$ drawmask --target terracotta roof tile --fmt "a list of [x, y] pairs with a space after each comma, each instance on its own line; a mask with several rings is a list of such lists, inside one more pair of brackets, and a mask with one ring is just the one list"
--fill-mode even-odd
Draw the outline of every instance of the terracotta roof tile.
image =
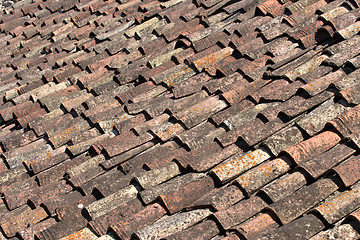
[[[311, 158], [328, 150], [333, 147], [340, 141], [340, 137], [336, 134], [332, 132], [328, 131], [322, 133], [300, 143], [290, 147], [284, 150], [285, 153], [289, 154], [290, 157], [298, 164], [299, 164]], [[326, 141], [321, 140], [326, 138]]]
[[180, 232], [174, 234], [165, 238], [173, 240], [176, 239], [190, 239], [188, 238], [195, 239], [202, 239], [214, 237], [215, 235], [219, 233], [219, 230], [215, 222], [211, 220], [206, 220], [198, 224], [188, 228], [187, 229]]
[[60, 219], [61, 219], [61, 223], [60, 224], [56, 224], [42, 231], [38, 234], [35, 235], [40, 239], [59, 239], [79, 230], [85, 227], [86, 223], [86, 219], [81, 216], [80, 212], [76, 212], [72, 210], [75, 210], [70, 208], [66, 209], [63, 207], [57, 209], [57, 214]]
[[261, 193], [265, 193], [273, 202], [275, 202], [283, 198], [288, 196], [306, 184], [306, 180], [304, 174], [300, 172], [295, 172], [290, 174], [286, 174], [270, 183], [261, 189], [260, 190]]
[[303, 239], [307, 239], [323, 229], [324, 225], [321, 220], [316, 217], [316, 216], [309, 214], [308, 214], [289, 223], [282, 226], [271, 233], [270, 232], [269, 234], [259, 239], [267, 239], [265, 238], [271, 239], [274, 237], [281, 236], [280, 239], [292, 238]]
[[329, 99], [329, 100], [325, 102], [315, 109], [297, 123], [297, 124], [303, 129], [311, 136], [322, 130], [328, 121], [333, 119], [337, 116], [346, 111], [348, 109], [343, 105], [338, 103], [334, 103], [332, 99]]
[[359, 237], [359, 233], [356, 230], [356, 226], [352, 226], [355, 224], [347, 223], [349, 224], [344, 224], [336, 226], [333, 228], [321, 232], [309, 239], [314, 240], [316, 240], [338, 236], [345, 236], [351, 239], [351, 238], [355, 239]]
[[259, 189], [267, 183], [281, 175], [287, 172], [291, 167], [283, 160], [277, 157], [277, 159], [264, 163], [246, 172], [235, 179], [235, 182], [241, 186], [249, 195]]
[[33, 210], [29, 208], [24, 211], [20, 213], [20, 214], [9, 219], [5, 222], [2, 223], [1, 226], [4, 232], [7, 237], [11, 237], [15, 236], [16, 232], [18, 232], [25, 229], [28, 225], [32, 225], [37, 223], [39, 222], [48, 216], [46, 212], [43, 208], [37, 208]]
[[94, 230], [98, 235], [104, 235], [107, 231], [110, 226], [117, 223], [118, 222], [123, 218], [129, 217], [144, 209], [144, 208], [141, 203], [140, 200], [135, 199], [130, 201], [129, 201], [121, 205], [115, 209], [102, 216], [97, 218], [97, 219], [90, 221], [89, 225], [93, 231]]
[[359, 178], [356, 172], [359, 167], [359, 160], [357, 156], [354, 156], [350, 158], [341, 163], [332, 169], [340, 176], [340, 177], [345, 186], [350, 186], [359, 180]]
[[195, 223], [200, 221], [210, 215], [212, 212], [207, 209], [200, 209], [192, 211], [174, 214], [174, 215], [165, 219], [160, 219], [153, 224], [149, 226], [143, 228], [136, 231], [134, 235], [140, 239], [149, 239], [149, 235], [157, 238], [161, 238], [183, 230], [191, 226]]
[[20, 234], [23, 239], [26, 240], [34, 239], [35, 235], [44, 230], [56, 224], [56, 220], [52, 218], [48, 218], [50, 219], [46, 219], [30, 227], [25, 229], [24, 231], [20, 231]]
[[[92, 219], [95, 219], [114, 209], [124, 203], [136, 197], [137, 191], [134, 186], [130, 186], [120, 190], [115, 193], [104, 198], [89, 205], [86, 209]], [[108, 203], [112, 203], [111, 205]]]
[[328, 170], [330, 166], [333, 166], [337, 164], [353, 154], [355, 151], [354, 149], [345, 145], [338, 145], [326, 152], [302, 164], [299, 165], [306, 170], [312, 177], [317, 178], [323, 174]]
[[351, 87], [349, 88], [344, 90], [339, 93], [340, 94], [342, 98], [343, 98], [348, 102], [346, 103], [356, 105], [360, 104], [360, 101], [358, 93], [360, 88], [360, 85], [355, 85], [357, 86]]
[[216, 176], [220, 181], [224, 182], [229, 180], [251, 168], [263, 162], [271, 157], [269, 153], [264, 150], [260, 149], [244, 154], [242, 153], [228, 159], [222, 164], [212, 169], [211, 172], [216, 175]]
[[[140, 165], [136, 165], [139, 163], [137, 162], [134, 163], [127, 161], [138, 154], [143, 152], [149, 149], [154, 146], [157, 143], [153, 141], [149, 141], [141, 145], [122, 153], [113, 158], [102, 163], [101, 162], [101, 166], [107, 169], [111, 168], [121, 163], [123, 163], [121, 166], [124, 168], [124, 164], [127, 165], [128, 168], [132, 169], [133, 167], [136, 169], [140, 169], [144, 166]], [[159, 161], [163, 161], [167, 162], [172, 160], [170, 159], [162, 159]], [[160, 159], [154, 159], [154, 161], [158, 160]]]
[[261, 118], [256, 118], [252, 120], [251, 120], [239, 125], [239, 127], [232, 130], [228, 132], [224, 133], [216, 138], [221, 144], [221, 145], [225, 147], [235, 143], [237, 142], [239, 137], [245, 132], [249, 130], [250, 128], [254, 127], [258, 128], [265, 124], [259, 119]]
[[134, 178], [139, 183], [142, 188], [146, 189], [159, 184], [179, 175], [181, 173], [179, 167], [175, 162], [171, 162], [159, 168], [156, 168], [151, 171], [146, 172]]
[[235, 227], [233, 228], [237, 231], [243, 236], [247, 239], [255, 239], [260, 236], [277, 228], [279, 225], [271, 216], [265, 213], [260, 213], [260, 214], [250, 219]]
[[237, 186], [233, 185], [228, 185], [230, 186], [225, 186], [221, 188], [216, 188], [211, 191], [207, 193], [202, 197], [194, 202], [190, 207], [187, 207], [190, 209], [202, 207], [210, 207], [210, 206], [219, 211], [222, 210], [226, 209], [241, 200], [245, 197], [242, 192]]
[[[110, 1], [98, 0], [36, 1], [22, 0], [3, 8], [0, 14], [1, 46], [0, 121], [0, 191], [4, 200], [0, 207], [2, 237], [33, 239], [128, 239], [132, 238], [147, 239], [157, 238], [172, 239], [318, 239], [330, 236], [357, 238], [358, 223], [355, 212], [359, 205], [353, 195], [357, 190], [360, 135], [358, 120], [358, 50], [355, 46], [358, 40], [358, 2], [337, 0], [331, 2], [310, 0], [288, 1], [225, 1], [150, 0]], [[40, 218], [26, 219], [40, 209], [45, 214]]]
[[289, 196], [278, 201], [270, 205], [269, 208], [274, 211], [281, 221], [284, 224], [288, 223], [296, 218], [301, 215], [317, 203], [325, 198], [335, 191], [338, 188], [334, 181], [330, 179], [322, 179], [297, 191]]
[[266, 206], [267, 206], [265, 202], [260, 198], [256, 196], [254, 196], [250, 198], [242, 201], [232, 206], [227, 209], [220, 211], [214, 214], [214, 215], [216, 219], [220, 223], [223, 228], [228, 229], [236, 225], [237, 225], [246, 220], [258, 212]]
[[343, 192], [337, 192], [328, 198], [321, 204], [313, 210], [321, 214], [328, 223], [332, 224], [339, 220], [353, 211], [357, 208], [357, 195], [359, 190], [359, 186], [354, 186], [351, 190]]
[[176, 191], [176, 189], [178, 189], [182, 186], [192, 182], [199, 179], [204, 176], [201, 174], [190, 173], [190, 174], [183, 175], [177, 178], [175, 178], [169, 181], [145, 190], [139, 193], [142, 200], [146, 203], [149, 203], [154, 201], [158, 196], [163, 195], [172, 191]]
[[268, 149], [276, 156], [283, 150], [290, 146], [294, 145], [302, 141], [303, 137], [300, 130], [296, 127], [292, 126], [293, 127], [285, 128], [274, 134], [261, 143], [263, 145]]
[[136, 230], [141, 228], [142, 226], [146, 226], [151, 224], [166, 214], [166, 213], [165, 209], [161, 207], [162, 206], [157, 203], [156, 203], [149, 205], [142, 210], [137, 213], [114, 224], [111, 227], [118, 236], [122, 238], [126, 238], [126, 239], [130, 238], [131, 233], [136, 231]]
[[189, 183], [179, 188], [179, 189], [168, 192], [159, 196], [159, 198], [164, 204], [167, 209], [171, 214], [177, 212], [182, 209], [191, 205], [195, 201], [201, 197], [205, 193], [211, 191], [214, 187], [214, 183], [211, 177], [205, 177], [198, 180]]

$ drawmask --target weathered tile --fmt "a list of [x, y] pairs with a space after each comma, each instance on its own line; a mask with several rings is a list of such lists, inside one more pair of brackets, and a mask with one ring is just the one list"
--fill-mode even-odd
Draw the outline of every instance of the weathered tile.
[[[121, 166], [124, 170], [124, 165], [128, 165], [129, 161], [126, 160], [128, 160], [140, 153], [144, 152], [144, 151], [149, 149], [155, 145], [157, 143], [154, 141], [150, 141], [131, 149], [116, 156], [108, 160], [101, 163], [101, 166], [107, 169], [111, 168], [122, 163]], [[136, 170], [141, 169], [143, 167], [139, 165], [135, 167]], [[131, 162], [130, 164], [130, 168], [134, 166]], [[167, 160], [171, 162], [171, 159]]]
[[52, 182], [55, 181], [62, 179], [67, 170], [87, 160], [87, 159], [91, 157], [85, 154], [82, 154], [72, 159], [66, 158], [66, 160], [65, 161], [61, 161], [56, 165], [52, 166], [52, 167], [37, 174], [36, 177], [39, 182], [41, 186]]
[[359, 180], [359, 175], [357, 174], [360, 167], [359, 157], [357, 156], [353, 156], [341, 163], [332, 169], [339, 175], [339, 176], [346, 187], [350, 186]]
[[235, 182], [240, 185], [242, 189], [244, 189], [249, 195], [262, 187], [262, 186], [280, 176], [290, 170], [289, 164], [281, 158], [277, 158], [268, 162], [266, 162], [246, 172], [235, 179]]
[[[234, 128], [238, 128], [256, 118], [258, 115], [260, 113], [268, 108], [269, 108], [273, 107], [279, 104], [276, 103], [263, 103], [255, 105], [249, 108], [241, 109], [243, 111], [235, 112], [234, 112], [232, 116], [231, 116], [222, 122], [231, 130]], [[236, 110], [236, 108], [234, 109], [233, 107], [232, 111]]]
[[[346, 47], [346, 44], [345, 46], [338, 44], [340, 45], [338, 50], [342, 49], [341, 50], [341, 52], [338, 52], [333, 55], [327, 59], [326, 58], [325, 63], [331, 66], [339, 67], [343, 65], [347, 60], [352, 58], [356, 56], [359, 52], [360, 51], [358, 48], [354, 48], [353, 51], [349, 51]], [[351, 40], [353, 40], [353, 38], [348, 39]], [[354, 42], [356, 41], [351, 41]]]
[[230, 90], [226, 91], [222, 94], [222, 97], [231, 105], [241, 102], [244, 99], [249, 95], [256, 91], [271, 81], [268, 80], [258, 79], [246, 85], [241, 84], [236, 82], [231, 86]]
[[105, 161], [105, 157], [102, 155], [98, 155], [94, 157], [89, 159], [82, 163], [66, 171], [67, 175], [71, 178], [75, 176], [83, 173], [90, 169], [95, 168], [100, 163], [104, 161]]
[[274, 202], [276, 202], [288, 196], [306, 184], [306, 180], [304, 175], [300, 172], [296, 171], [296, 172], [290, 174], [286, 174], [270, 183], [261, 189], [259, 191], [265, 194]]
[[346, 220], [352, 220], [359, 221], [359, 216], [360, 218], [359, 213], [360, 215], [360, 210], [358, 210], [360, 209], [356, 210], [349, 215]]
[[[238, 104], [229, 107], [223, 110], [218, 113], [214, 114], [211, 118], [217, 125], [219, 125], [226, 122], [227, 120], [228, 122], [230, 118], [235, 118], [242, 119], [244, 115], [245, 120], [248, 118], [248, 121], [256, 116], [255, 114], [251, 114], [248, 116], [248, 111], [250, 112], [249, 113], [255, 113], [255, 109], [259, 109], [260, 110], [266, 107], [267, 104], [260, 104], [256, 107], [254, 103], [249, 100], [245, 99]], [[239, 123], [244, 122], [244, 121], [240, 120]], [[234, 121], [231, 121], [232, 124], [234, 124]]]
[[288, 108], [281, 111], [280, 114], [289, 118], [292, 118], [302, 113], [307, 110], [319, 105], [332, 97], [334, 94], [328, 91], [325, 91], [309, 99], [307, 99], [301, 102], [296, 103], [295, 102], [293, 106]]
[[192, 63], [199, 72], [200, 72], [205, 68], [207, 68], [213, 64], [214, 64], [223, 59], [231, 55], [233, 51], [233, 49], [232, 49], [228, 47], [228, 48], [221, 49], [211, 54], [196, 60], [192, 62]]
[[24, 166], [19, 165], [19, 166], [11, 168], [8, 170], [4, 171], [0, 173], [0, 181], [1, 185], [2, 185], [8, 181], [10, 181], [23, 174], [27, 172], [27, 171]]
[[271, 157], [267, 151], [260, 149], [244, 154], [242, 153], [233, 157], [232, 157], [227, 160], [222, 164], [212, 169], [211, 172], [213, 174], [222, 182], [228, 181], [233, 178], [251, 168], [263, 162]]
[[[260, 118], [256, 118], [254, 119], [249, 121], [242, 124], [236, 128], [235, 129], [231, 129], [231, 131], [224, 133], [216, 138], [221, 144], [224, 147], [228, 146], [235, 143], [242, 134], [255, 128], [255, 129], [258, 128], [262, 127], [264, 125], [263, 121], [260, 120]], [[228, 128], [232, 128], [230, 124], [229, 124]]]
[[[177, 155], [179, 150], [181, 152], [186, 150], [177, 148], [176, 144], [172, 141], [162, 144], [157, 144], [149, 148], [144, 150], [143, 152], [138, 155], [133, 157], [130, 161], [126, 161], [122, 166], [123, 170], [128, 173], [140, 169], [144, 168], [153, 169], [160, 167], [168, 163], [174, 159]], [[116, 159], [116, 157], [111, 159]], [[119, 161], [114, 161], [117, 162]]]
[[186, 185], [203, 177], [204, 177], [204, 174], [189, 173], [176, 178], [170, 180], [166, 182], [140, 192], [140, 196], [143, 202], [147, 204], [154, 201], [158, 196], [175, 191], [181, 187]]
[[150, 171], [144, 173], [134, 178], [141, 186], [142, 188], [147, 189], [166, 181], [174, 177], [175, 177], [181, 173], [179, 167], [175, 162], [171, 162], [159, 168], [156, 168]]
[[76, 156], [90, 149], [90, 147], [98, 142], [100, 142], [109, 138], [113, 137], [115, 136], [111, 133], [106, 133], [89, 139], [79, 143], [77, 143], [72, 140], [71, 141], [71, 142], [76, 144], [69, 146], [68, 146], [65, 148], [69, 151], [70, 151], [73, 156]]
[[28, 197], [30, 202], [36, 206], [40, 206], [41, 204], [50, 200], [50, 201], [70, 192], [73, 188], [69, 185], [63, 180], [64, 181], [61, 181], [50, 183], [35, 189], [31, 189], [29, 192]]
[[281, 119], [277, 118], [265, 124], [258, 128], [254, 131], [245, 132], [241, 134], [240, 139], [244, 140], [249, 146], [252, 146], [266, 139], [273, 134], [287, 126], [290, 122], [286, 123], [284, 123]]
[[44, 153], [44, 152], [48, 152], [52, 149], [50, 145], [43, 139], [39, 139], [39, 140], [33, 142], [29, 144], [11, 151], [3, 153], [3, 155], [5, 158], [10, 167], [14, 167], [25, 162], [30, 162], [35, 159], [38, 155]]
[[78, 207], [76, 208], [68, 206], [60, 207], [55, 210], [60, 221], [60, 222], [42, 231], [35, 236], [42, 240], [60, 239], [77, 231], [78, 231], [86, 226], [87, 221], [81, 214]]
[[164, 219], [160, 219], [153, 224], [149, 226], [143, 228], [136, 231], [134, 235], [139, 239], [159, 239], [184, 230], [189, 227], [202, 220], [211, 214], [211, 211], [207, 209], [198, 209], [200, 210], [195, 210], [187, 212], [178, 213]]
[[311, 138], [301, 142], [295, 145], [285, 149], [284, 152], [286, 153], [298, 164], [305, 162], [313, 157], [326, 151], [335, 146], [341, 139], [335, 132], [325, 131]]
[[150, 225], [160, 218], [166, 214], [166, 210], [157, 203], [156, 203], [149, 205], [139, 212], [112, 225], [111, 228], [116, 234], [118, 236], [123, 239], [130, 239], [131, 234], [137, 230], [142, 228], [144, 226]]
[[213, 220], [206, 220], [202, 222], [186, 229], [171, 235], [165, 238], [171, 240], [190, 239], [198, 240], [205, 239], [209, 239], [219, 233], [220, 230], [218, 228], [216, 224]]
[[[119, 135], [115, 137], [93, 145], [94, 149], [104, 149], [110, 157], [112, 157], [120, 154], [134, 148], [139, 146], [153, 139], [152, 135], [146, 133], [140, 136], [135, 136], [134, 134], [130, 133], [124, 133], [126, 134]], [[129, 141], [121, 141], [126, 138]]]
[[207, 144], [212, 143], [213, 143], [214, 138], [225, 132], [226, 131], [222, 128], [217, 128], [212, 124], [209, 122], [204, 122], [187, 131], [180, 133], [175, 137], [180, 140], [180, 141], [188, 146], [190, 150], [194, 150], [199, 148]]
[[33, 131], [29, 131], [23, 132], [24, 131], [19, 131], [19, 133], [15, 135], [11, 136], [9, 134], [6, 140], [2, 141], [2, 145], [5, 149], [7, 151], [19, 147], [21, 147], [37, 139], [37, 137], [34, 133]]
[[341, 162], [350, 156], [355, 153], [355, 149], [354, 149], [343, 144], [341, 144], [334, 147], [328, 151], [323, 153], [320, 155], [302, 164], [299, 165], [306, 170], [312, 177], [317, 178], [319, 177], [334, 166]]
[[176, 85], [173, 90], [175, 98], [176, 97], [177, 98], [184, 97], [184, 96], [192, 94], [201, 90], [203, 86], [204, 83], [211, 79], [208, 75], [204, 73], [200, 73], [188, 79], [180, 85]]
[[360, 104], [360, 101], [359, 94], [358, 94], [360, 90], [360, 85], [356, 85], [356, 86], [351, 87], [347, 89], [343, 90], [339, 92], [340, 96], [346, 100], [348, 104], [351, 104], [356, 105]]
[[152, 77], [151, 76], [151, 80], [158, 84], [158, 83], [162, 82], [165, 84], [169, 87], [171, 87], [181, 83], [183, 81], [195, 75], [196, 73], [193, 69], [189, 67], [185, 64], [179, 64], [160, 73]]
[[358, 56], [355, 57], [350, 59], [346, 61], [346, 65], [347, 64], [351, 66], [356, 69], [360, 67], [360, 57]]
[[239, 225], [234, 227], [234, 229], [247, 239], [255, 239], [260, 236], [272, 230], [276, 229], [279, 225], [278, 223], [274, 221], [271, 216], [265, 213], [260, 213], [260, 214], [250, 219]]
[[326, 5], [326, 1], [300, 1], [302, 2], [293, 3], [286, 7], [286, 11], [292, 14], [285, 18], [288, 23], [292, 26], [296, 26], [297, 24], [301, 24], [305, 19], [310, 17], [315, 14], [316, 10], [320, 8], [325, 5]]
[[214, 240], [240, 240], [240, 237], [236, 234], [230, 234], [229, 236], [225, 237], [217, 237], [217, 236], [211, 239]]
[[348, 12], [349, 10], [345, 7], [347, 6], [339, 6], [332, 9], [326, 9], [329, 11], [323, 10], [323, 14], [320, 15], [321, 18], [327, 21], [337, 17], [343, 14]]
[[[15, 238], [50, 240], [76, 238], [123, 239], [151, 237], [169, 239], [300, 239], [328, 237], [356, 238], [357, 220], [349, 216], [345, 222], [338, 221], [357, 207], [357, 199], [351, 198], [340, 201], [342, 194], [353, 192], [358, 180], [358, 157], [353, 146], [360, 142], [357, 112], [358, 68], [357, 3], [338, 0], [331, 2], [308, 0], [293, 2], [287, 0], [273, 1], [182, 1], [118, 1], [86, 0], [79, 2], [72, 0], [54, 3], [18, 1], [1, 16], [1, 71], [2, 75], [0, 109], [2, 120], [0, 135], [2, 160], [0, 166], [0, 192], [4, 193], [4, 204], [0, 206], [0, 213], [7, 219], [21, 215], [26, 207], [30, 212], [44, 206], [46, 218], [17, 230]], [[340, 181], [339, 194], [326, 198], [334, 184], [320, 178], [323, 174], [332, 175]], [[208, 214], [194, 221], [187, 214], [208, 209], [216, 210], [215, 217]], [[89, 215], [86, 210], [98, 204], [100, 215], [87, 226]], [[323, 208], [321, 222], [317, 214], [303, 214], [315, 205]], [[136, 187], [130, 198], [120, 198], [122, 189]], [[267, 203], [279, 204], [276, 215], [268, 215]], [[266, 156], [255, 162], [245, 156], [257, 153]], [[161, 196], [167, 196], [165, 207], [153, 203]], [[231, 170], [231, 175], [214, 171], [221, 166]], [[322, 221], [327, 220], [336, 224], [325, 231]], [[215, 185], [212, 179], [221, 184], [236, 178], [235, 184]], [[245, 162], [232, 170], [234, 159]], [[278, 203], [295, 199], [292, 204]], [[268, 160], [273, 154], [280, 158]], [[76, 131], [66, 132], [75, 125]], [[210, 171], [210, 176], [200, 173]]]
[[178, 189], [160, 195], [159, 198], [164, 204], [168, 211], [172, 214], [177, 212], [190, 205], [199, 198], [205, 193], [212, 190], [214, 187], [214, 180], [210, 177], [207, 176], [195, 181], [194, 181], [182, 186]]
[[26, 228], [24, 231], [20, 231], [20, 236], [25, 240], [31, 240], [35, 238], [35, 235], [56, 224], [56, 220], [53, 218], [48, 218], [36, 224]]
[[45, 159], [40, 159], [35, 161], [30, 164], [31, 168], [35, 174], [36, 174], [49, 168], [55, 165], [64, 161], [70, 157], [64, 152], [58, 154], [54, 154], [54, 155], [50, 153], [50, 157], [49, 157]]
[[328, 19], [328, 24], [336, 31], [342, 30], [343, 29], [347, 27], [356, 22], [354, 19], [355, 17], [356, 19], [359, 13], [355, 10], [353, 10], [348, 12], [347, 12], [329, 20]]
[[89, 225], [93, 231], [94, 231], [99, 235], [105, 235], [111, 225], [115, 224], [123, 219], [131, 216], [144, 209], [140, 200], [136, 199], [133, 199], [121, 205], [115, 209], [102, 216], [97, 218], [97, 219], [90, 221]]
[[337, 192], [333, 195], [328, 198], [322, 203], [313, 210], [321, 214], [324, 219], [329, 223], [332, 224], [346, 216], [357, 208], [359, 203], [358, 202], [359, 186], [354, 186], [353, 188], [347, 191], [343, 192]]
[[358, 131], [358, 122], [359, 116], [360, 110], [359, 112], [360, 105], [357, 106], [343, 113], [328, 123], [329, 125], [333, 126], [336, 130], [340, 132], [340, 134], [344, 137], [350, 137], [351, 139], [351, 134], [353, 133], [357, 133]]
[[7, 237], [11, 237], [15, 236], [16, 232], [23, 230], [29, 225], [35, 224], [39, 222], [48, 216], [47, 212], [42, 208], [37, 208], [33, 210], [29, 208], [27, 208], [27, 209], [20, 213], [18, 215], [11, 219], [9, 219], [1, 224], [1, 228], [2, 228]]
[[308, 239], [315, 234], [320, 231], [325, 227], [321, 220], [315, 216], [311, 214], [308, 214], [280, 227], [272, 232], [266, 235], [259, 239]]
[[355, 239], [360, 237], [360, 235], [352, 225], [351, 223], [345, 223], [347, 224], [338, 225], [325, 231], [320, 232], [314, 236], [309, 239], [313, 240], [328, 239], [339, 237], [339, 236], [350, 239]]
[[[321, 66], [317, 66], [312, 70], [307, 73], [302, 75], [298, 77], [298, 79], [303, 81], [306, 83], [310, 83], [315, 80], [324, 76], [332, 71], [334, 69], [330, 66], [324, 65], [319, 65]], [[295, 83], [298, 82], [297, 80]]]
[[341, 80], [346, 74], [341, 70], [337, 70], [339, 71], [332, 72], [322, 77], [315, 79], [309, 83], [301, 87], [301, 89], [305, 91], [312, 96], [314, 96], [318, 94], [328, 88], [329, 85], [334, 82], [341, 81]]
[[42, 120], [34, 121], [30, 122], [29, 125], [37, 135], [37, 136], [41, 136], [42, 135], [47, 131], [51, 129], [55, 126], [61, 126], [60, 123], [65, 124], [73, 119], [72, 115], [68, 113], [69, 114], [64, 114], [62, 110], [58, 109], [56, 110], [51, 112], [45, 115], [40, 119]]
[[77, 239], [90, 240], [94, 240], [99, 238], [88, 228], [83, 228], [85, 229], [82, 229], [65, 237], [61, 238], [61, 240], [70, 240], [75, 238]]
[[53, 145], [56, 148], [64, 144], [70, 140], [73, 136], [80, 134], [90, 128], [90, 126], [88, 122], [84, 120], [85, 121], [79, 121], [74, 125], [49, 137], [49, 140]]
[[89, 205], [86, 209], [92, 219], [96, 219], [96, 218], [101, 216], [112, 210], [131, 199], [135, 198], [138, 191], [136, 189], [133, 185], [129, 185], [129, 186], [122, 189], [115, 193], [97, 201]]
[[189, 128], [193, 127], [195, 126], [209, 117], [213, 114], [225, 108], [227, 105], [225, 102], [215, 97], [209, 97], [209, 98], [201, 102], [196, 104], [191, 107], [184, 110], [180, 112], [175, 114], [174, 117], [181, 121], [183, 123]]
[[216, 188], [202, 196], [201, 198], [197, 200], [189, 207], [187, 208], [192, 209], [194, 209], [204, 207], [210, 207], [210, 206], [219, 211], [222, 210], [226, 209], [238, 202], [244, 198], [243, 192], [237, 186], [233, 185], [228, 185], [230, 186], [225, 186], [220, 188]]
[[335, 118], [347, 110], [348, 108], [341, 104], [333, 102], [333, 99], [329, 99], [329, 100], [325, 102], [312, 111], [297, 122], [297, 124], [311, 136], [312, 136], [319, 132], [324, 128], [326, 123], [331, 120]]
[[283, 150], [290, 146], [297, 144], [303, 140], [303, 137], [300, 130], [296, 127], [295, 126], [287, 128], [286, 128], [274, 134], [261, 143], [264, 146], [268, 149], [276, 156]]
[[[123, 173], [115, 168], [114, 168], [95, 178], [81, 185], [80, 187], [84, 192], [87, 196], [88, 195], [92, 194], [95, 189], [104, 196], [107, 196], [129, 185], [130, 181], [133, 177], [132, 175], [128, 176]], [[101, 184], [106, 181], [110, 183], [105, 187]]]
[[171, 41], [177, 38], [180, 34], [182, 35], [186, 35], [192, 32], [197, 30], [198, 32], [198, 29], [194, 30], [197, 25], [198, 27], [199, 21], [198, 19], [193, 19], [190, 21], [185, 23], [181, 21], [177, 21], [177, 23], [175, 27], [163, 33], [165, 38], [167, 41]]
[[241, 223], [254, 215], [259, 212], [265, 207], [268, 205], [260, 198], [256, 196], [253, 196], [248, 199], [244, 200], [243, 200], [227, 209], [217, 212], [214, 215], [216, 219], [221, 225], [224, 229], [229, 229]]
[[358, 85], [358, 74], [360, 70], [358, 69], [344, 77], [341, 81], [335, 82], [330, 85], [333, 86], [340, 90], [344, 90], [354, 86]]
[[268, 206], [274, 212], [283, 224], [286, 224], [298, 217], [315, 205], [321, 201], [332, 193], [337, 190], [338, 187], [333, 180], [329, 179], [321, 179], [310, 185], [306, 186], [287, 197], [282, 199]]

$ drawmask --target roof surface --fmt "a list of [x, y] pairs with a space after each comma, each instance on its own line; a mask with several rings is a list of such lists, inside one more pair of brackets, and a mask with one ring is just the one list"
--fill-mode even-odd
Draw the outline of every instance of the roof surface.
[[352, 0], [299, 0], [294, 2], [286, 0], [206, 0], [132, 0], [124, 1], [106, 0], [24, 0], [9, 5], [0, 16], [0, 114], [1, 118], [0, 207], [0, 239], [82, 240], [141, 239], [211, 239], [215, 240], [258, 239], [356, 239], [360, 237], [360, 156], [360, 68], [359, 4]]

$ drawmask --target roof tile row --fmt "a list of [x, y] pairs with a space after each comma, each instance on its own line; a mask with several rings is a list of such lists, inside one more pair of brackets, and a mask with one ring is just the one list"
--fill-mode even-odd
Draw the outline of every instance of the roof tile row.
[[161, 1], [154, 0], [106, 1], [100, 0], [38, 1], [22, 0], [3, 10], [0, 16], [1, 62], [0, 77], [1, 154], [0, 173], [0, 217], [1, 239], [241, 239], [321, 239], [339, 236], [350, 239], [359, 239], [358, 195], [360, 134], [359, 130], [358, 31], [358, 3], [354, 1], [299, 0], [295, 1], [186, 1], [181, 0]]

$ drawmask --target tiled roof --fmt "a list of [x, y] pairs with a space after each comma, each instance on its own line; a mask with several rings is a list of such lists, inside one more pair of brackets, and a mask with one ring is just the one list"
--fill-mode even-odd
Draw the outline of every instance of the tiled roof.
[[82, 240], [141, 239], [210, 239], [214, 240], [259, 239], [360, 239], [360, 38], [359, 3], [355, 0], [245, 0], [239, 1], [215, 0], [23, 0], [8, 4], [0, 16], [0, 174], [0, 239]]

